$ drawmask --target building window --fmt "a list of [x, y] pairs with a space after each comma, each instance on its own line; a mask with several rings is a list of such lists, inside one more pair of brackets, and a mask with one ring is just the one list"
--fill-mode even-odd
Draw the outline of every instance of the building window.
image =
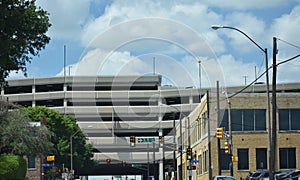
[[280, 148], [279, 151], [280, 165], [280, 169], [292, 169], [296, 168], [296, 148]]
[[231, 156], [232, 155], [226, 154], [225, 153], [225, 149], [221, 149], [221, 170], [230, 170]]
[[36, 157], [34, 156], [28, 156], [28, 169], [36, 168], [35, 163], [36, 165]]
[[204, 168], [203, 171], [206, 172], [208, 171], [208, 155], [207, 151], [204, 151], [203, 155], [204, 161], [203, 159], [203, 164]]
[[267, 169], [267, 149], [265, 148], [257, 148], [256, 151], [256, 169]]
[[279, 130], [300, 130], [300, 123], [299, 119], [300, 115], [300, 109], [280, 109], [279, 112]]
[[221, 111], [220, 109], [220, 118], [221, 122], [219, 122], [220, 126], [220, 127], [224, 127], [226, 131], [227, 129], [228, 131], [228, 110], [226, 110], [222, 109]]
[[[264, 109], [231, 109], [231, 113], [232, 131], [262, 131], [266, 130], [266, 110]], [[225, 127], [225, 130], [228, 130], [228, 110], [221, 110], [221, 114], [222, 120], [220, 124], [220, 127]]]
[[247, 149], [238, 149], [238, 170], [248, 170], [249, 168], [249, 150]]
[[202, 173], [202, 164], [203, 160], [202, 159], [202, 155], [199, 155], [198, 157], [199, 163], [196, 165], [198, 165], [197, 170], [197, 175], [201, 175]]

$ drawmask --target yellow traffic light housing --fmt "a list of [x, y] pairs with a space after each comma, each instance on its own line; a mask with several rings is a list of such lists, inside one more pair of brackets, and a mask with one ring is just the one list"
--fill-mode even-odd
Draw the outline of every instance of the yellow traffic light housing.
[[225, 154], [231, 154], [230, 149], [230, 143], [227, 141], [225, 141], [225, 145], [224, 150], [225, 148]]
[[223, 139], [224, 137], [224, 128], [217, 128], [216, 135], [217, 138], [219, 139]]
[[238, 162], [238, 156], [232, 156], [232, 162]]
[[110, 165], [111, 161], [111, 159], [106, 159], [107, 165]]
[[134, 147], [135, 145], [135, 140], [136, 142], [135, 137], [136, 136], [130, 136], [130, 147]]
[[159, 147], [163, 147], [164, 145], [164, 136], [159, 136]]

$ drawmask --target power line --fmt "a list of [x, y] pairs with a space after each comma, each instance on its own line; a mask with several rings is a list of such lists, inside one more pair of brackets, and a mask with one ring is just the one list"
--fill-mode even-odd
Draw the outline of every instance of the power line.
[[296, 58], [300, 57], [300, 54], [299, 54], [295, 56], [286, 60], [276, 64], [276, 66], [280, 66], [279, 65], [290, 61]]
[[284, 40], [277, 38], [277, 40], [279, 40], [287, 44], [296, 48], [300, 49], [300, 46], [295, 45]]
[[[272, 68], [272, 66], [271, 66], [266, 70], [259, 76], [253, 81], [248, 85], [243, 88], [237, 92], [228, 97], [228, 100], [230, 98], [231, 98], [241, 93], [246, 89], [250, 87], [252, 85], [265, 74], [268, 70]], [[300, 54], [297, 55], [293, 57], [288, 59], [276, 64], [276, 66], [278, 66], [282, 64], [290, 61], [299, 57], [300, 57]], [[226, 100], [227, 98], [225, 99], [222, 100]]]
[[248, 88], [252, 85], [265, 74], [268, 70], [272, 68], [272, 66], [270, 66], [270, 68], [269, 66], [267, 70], [266, 70], [259, 76], [249, 84], [240, 90], [228, 97], [228, 98], [222, 100], [225, 100], [233, 97], [239, 94], [244, 91], [244, 90]]

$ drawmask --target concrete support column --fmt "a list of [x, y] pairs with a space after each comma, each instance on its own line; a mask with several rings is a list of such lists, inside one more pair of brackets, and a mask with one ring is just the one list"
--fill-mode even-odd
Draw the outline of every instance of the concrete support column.
[[[159, 147], [159, 157], [160, 155], [159, 164], [159, 180], [164, 180], [164, 156], [163, 147]], [[160, 108], [158, 116], [158, 120], [160, 124], [159, 133], [158, 131], [159, 135], [159, 136], [163, 136], [163, 130], [161, 124], [162, 126], [162, 122], [163, 114], [165, 112], [161, 112], [162, 98], [160, 93], [160, 95], [158, 101], [159, 108]]]
[[63, 104], [65, 108], [67, 105], [67, 99], [66, 98], [67, 86], [65, 82], [63, 86], [64, 95], [64, 99]]
[[66, 80], [65, 78], [63, 86], [64, 97], [63, 101], [64, 113], [64, 117], [66, 115], [67, 101], [66, 95], [67, 91], [67, 87]]
[[[159, 147], [160, 160], [159, 161], [159, 180], [164, 180], [164, 155], [163, 148], [161, 147]], [[159, 136], [162, 136], [163, 134], [162, 129], [160, 129], [159, 132]]]
[[36, 91], [36, 87], [35, 82], [32, 86], [32, 90], [33, 98], [32, 103], [32, 107], [35, 107], [36, 105], [35, 95]]

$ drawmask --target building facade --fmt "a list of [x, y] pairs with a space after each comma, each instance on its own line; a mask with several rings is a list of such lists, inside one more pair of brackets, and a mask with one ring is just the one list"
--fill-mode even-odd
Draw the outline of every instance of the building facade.
[[[157, 178], [172, 177], [176, 173], [178, 178], [188, 179], [189, 174], [194, 179], [207, 179], [211, 176], [220, 174], [229, 175], [230, 171], [231, 155], [225, 154], [225, 139], [217, 140], [216, 135], [216, 128], [223, 127], [227, 138], [229, 127], [229, 117], [231, 118], [232, 142], [232, 155], [238, 157], [238, 161], [233, 163], [233, 174], [236, 178], [245, 177], [249, 171], [268, 168], [268, 131], [266, 89], [265, 85], [255, 85], [247, 88], [241, 93], [235, 95], [242, 87], [227, 87], [222, 89], [222, 94], [215, 89], [208, 89], [184, 88], [168, 86], [163, 86], [161, 76], [84, 76], [76, 77], [68, 76], [66, 77], [57, 77], [9, 80], [8, 87], [2, 89], [1, 94], [10, 101], [25, 106], [46, 106], [56, 110], [62, 114], [74, 116], [79, 126], [87, 135], [88, 141], [94, 146], [94, 159], [99, 160], [101, 164], [105, 164], [108, 158], [112, 164], [117, 164], [125, 160], [127, 164], [138, 165], [146, 165], [150, 163], [156, 165], [157, 171], [152, 171], [148, 174]], [[277, 136], [276, 169], [283, 171], [300, 168], [300, 161], [296, 159], [300, 152], [300, 144], [298, 140], [300, 136], [300, 87], [298, 83], [277, 85]], [[192, 149], [192, 165], [196, 170], [187, 171], [189, 164], [186, 158], [188, 147]], [[133, 147], [130, 146], [130, 137], [135, 137], [135, 143]], [[163, 137], [162, 144], [159, 137]], [[34, 171], [33, 167], [27, 171]], [[229, 100], [231, 107], [227, 106]]]
[[[77, 120], [77, 123], [87, 136], [88, 140], [94, 147], [94, 159], [99, 160], [101, 164], [106, 164], [106, 160], [110, 159], [111, 164], [118, 163], [124, 161], [128, 164], [156, 164], [158, 170], [162, 173], [156, 174], [150, 173], [156, 177], [163, 175], [162, 171], [173, 171], [171, 162], [174, 158], [173, 153], [176, 149], [173, 130], [181, 115], [188, 115], [197, 106], [200, 101], [200, 93], [198, 89], [188, 88], [181, 88], [169, 86], [162, 86], [161, 81], [161, 76], [155, 75], [153, 76], [76, 76], [40, 78], [8, 80], [8, 86], [1, 90], [1, 94], [11, 102], [19, 104], [23, 106], [46, 106], [56, 110], [62, 114], [74, 116]], [[133, 148], [130, 145], [130, 136], [134, 136], [136, 142]], [[164, 145], [160, 147], [159, 137], [164, 137]]]
[[[198, 107], [185, 119], [182, 119], [186, 122], [189, 118], [189, 129], [183, 128], [182, 136], [184, 143], [184, 147], [192, 147], [193, 159], [190, 164], [196, 167], [195, 170], [187, 171], [190, 162], [186, 160], [186, 153], [183, 154], [182, 163], [181, 162], [180, 153], [177, 157], [178, 168], [180, 171], [180, 164], [183, 165], [182, 175], [183, 179], [187, 179], [190, 174], [194, 180], [208, 179], [213, 176], [221, 174], [224, 175], [233, 175], [236, 179], [245, 178], [249, 172], [259, 169], [269, 169], [269, 164], [268, 160], [269, 156], [268, 148], [270, 144], [268, 133], [267, 102], [266, 94], [263, 87], [256, 86], [256, 90], [252, 91], [254, 87], [247, 88], [243, 93], [235, 94], [232, 92], [238, 92], [239, 87], [227, 88], [228, 96], [224, 96], [221, 92], [218, 97], [215, 90], [207, 93], [202, 99]], [[286, 171], [296, 169], [300, 169], [300, 161], [298, 157], [300, 152], [300, 91], [299, 84], [278, 84], [276, 118], [276, 156], [275, 169], [281, 171]], [[230, 127], [232, 134], [231, 138], [232, 152], [226, 155], [226, 148], [225, 141], [230, 142]], [[219, 140], [216, 136], [216, 132], [219, 127], [224, 128], [224, 138]], [[237, 162], [232, 162], [232, 156], [238, 157]], [[181, 138], [177, 125], [177, 139]], [[272, 118], [272, 108], [270, 113]], [[231, 128], [229, 123], [231, 120]]]

